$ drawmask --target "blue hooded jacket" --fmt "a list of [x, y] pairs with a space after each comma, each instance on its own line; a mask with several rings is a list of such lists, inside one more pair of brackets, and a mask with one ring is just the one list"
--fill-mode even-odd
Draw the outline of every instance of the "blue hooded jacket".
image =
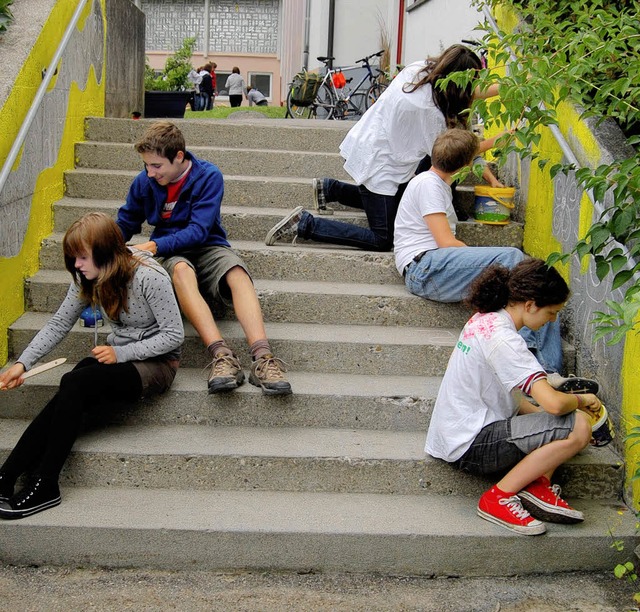
[[167, 197], [167, 189], [148, 177], [146, 171], [142, 171], [134, 180], [127, 196], [125, 205], [119, 209], [116, 221], [121, 230], [126, 241], [141, 231], [142, 224], [146, 221], [154, 228], [150, 238], [157, 244], [157, 256], [168, 257], [191, 249], [207, 246], [230, 246], [221, 219], [221, 206], [224, 190], [222, 173], [214, 164], [197, 158], [187, 151], [185, 157], [191, 160], [192, 167], [182, 188], [169, 220], [162, 219], [162, 209]]

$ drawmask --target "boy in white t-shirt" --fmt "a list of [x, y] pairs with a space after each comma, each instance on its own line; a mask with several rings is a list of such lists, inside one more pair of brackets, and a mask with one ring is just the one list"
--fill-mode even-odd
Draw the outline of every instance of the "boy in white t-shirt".
[[[458, 302], [463, 300], [472, 281], [490, 264], [500, 264], [510, 269], [524, 259], [522, 251], [513, 247], [469, 247], [455, 236], [457, 217], [453, 207], [451, 186], [454, 174], [463, 167], [469, 165], [477, 154], [479, 142], [474, 133], [462, 129], [449, 129], [435, 140], [432, 151], [432, 166], [430, 170], [418, 175], [411, 180], [401, 200], [395, 221], [394, 250], [396, 267], [405, 280], [405, 285], [410, 292], [421, 297], [441, 302]], [[560, 372], [563, 364], [559, 324], [553, 323], [536, 332], [524, 328], [521, 334], [542, 365], [550, 372]], [[567, 381], [560, 379], [559, 384]]]

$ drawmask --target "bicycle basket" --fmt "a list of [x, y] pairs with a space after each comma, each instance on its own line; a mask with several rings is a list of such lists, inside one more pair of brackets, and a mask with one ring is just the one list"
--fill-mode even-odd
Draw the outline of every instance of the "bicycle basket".
[[294, 76], [291, 87], [291, 94], [290, 98], [292, 103], [298, 106], [308, 106], [312, 105], [322, 82], [322, 78], [318, 74], [305, 71], [301, 71]]
[[332, 76], [333, 84], [336, 89], [340, 89], [345, 87], [347, 82], [345, 77], [342, 71], [336, 71]]

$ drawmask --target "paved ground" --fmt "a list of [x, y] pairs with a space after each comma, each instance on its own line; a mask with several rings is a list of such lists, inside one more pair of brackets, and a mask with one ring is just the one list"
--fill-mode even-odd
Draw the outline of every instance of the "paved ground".
[[89, 570], [54, 568], [17, 568], [0, 565], [0, 598], [3, 610], [53, 612], [134, 610], [138, 612], [159, 610], [246, 612], [294, 611], [379, 612], [385, 611], [460, 612], [617, 612], [635, 610], [632, 597], [635, 590], [631, 585], [617, 580], [610, 574], [580, 574], [482, 579], [430, 578], [404, 578], [335, 574], [257, 573], [221, 573], [198, 571], [169, 572], [128, 570]]

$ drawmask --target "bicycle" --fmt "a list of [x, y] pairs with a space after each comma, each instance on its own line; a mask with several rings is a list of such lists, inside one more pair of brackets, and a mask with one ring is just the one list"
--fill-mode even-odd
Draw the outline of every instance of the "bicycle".
[[[370, 61], [373, 57], [380, 57], [385, 51], [380, 51], [355, 61], [367, 70], [365, 74], [355, 86], [347, 88], [346, 84], [353, 80], [345, 78], [345, 87], [337, 87], [335, 82], [339, 82], [336, 76], [342, 74], [342, 69], [334, 69], [329, 66], [335, 58], [323, 56], [316, 58], [325, 64], [325, 73], [313, 103], [309, 106], [304, 107], [293, 104], [291, 100], [291, 88], [287, 96], [287, 114], [295, 118], [345, 119], [360, 116], [376, 101], [388, 85], [380, 80], [384, 72], [377, 68], [378, 75], [374, 74]], [[365, 91], [361, 90], [362, 85], [368, 80], [370, 85]]]

